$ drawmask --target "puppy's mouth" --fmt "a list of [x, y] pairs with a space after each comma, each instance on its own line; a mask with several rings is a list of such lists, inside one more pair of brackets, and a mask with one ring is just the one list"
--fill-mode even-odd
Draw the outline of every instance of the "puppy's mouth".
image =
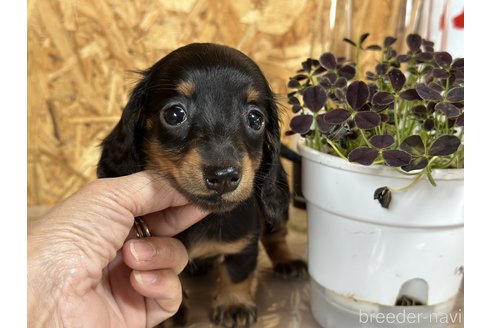
[[250, 162], [246, 160], [241, 167], [206, 167], [199, 170], [188, 170], [184, 169], [175, 172], [174, 178], [177, 189], [193, 203], [209, 211], [216, 212], [223, 212], [230, 211], [240, 203], [251, 197], [253, 190], [253, 183], [254, 177], [253, 168]]
[[194, 193], [178, 187], [178, 190], [191, 202], [208, 211], [217, 213], [230, 211], [236, 207], [240, 203], [248, 198], [251, 194], [251, 192], [245, 193], [243, 197], [232, 197], [227, 194], [220, 194], [202, 195]]
[[203, 161], [197, 150], [193, 149], [183, 156], [176, 157], [164, 152], [158, 143], [150, 143], [147, 150], [149, 157], [148, 168], [157, 170], [171, 181], [176, 189], [181, 193], [191, 202], [208, 211], [215, 212], [225, 212], [233, 209], [242, 202], [248, 199], [253, 194], [255, 174], [259, 167], [261, 158], [253, 160], [246, 154], [239, 160], [233, 161], [224, 159], [218, 160], [213, 163]]

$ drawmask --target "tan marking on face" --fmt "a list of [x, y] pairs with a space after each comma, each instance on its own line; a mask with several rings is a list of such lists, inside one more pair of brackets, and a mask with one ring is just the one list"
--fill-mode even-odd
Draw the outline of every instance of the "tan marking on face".
[[195, 195], [203, 196], [207, 196], [213, 193], [207, 188], [203, 179], [201, 167], [202, 167], [202, 161], [197, 149], [193, 149], [183, 156], [177, 156], [169, 152], [165, 151], [158, 141], [152, 140], [146, 144], [146, 151], [148, 158], [147, 168], [156, 170], [164, 173], [165, 175], [170, 176], [185, 190]]
[[222, 262], [219, 266], [218, 270], [219, 276], [217, 294], [214, 300], [214, 307], [221, 305], [246, 304], [244, 305], [255, 306], [254, 297], [257, 287], [257, 279], [256, 272], [251, 273], [249, 277], [243, 281], [236, 283], [232, 282], [229, 276], [225, 262]]
[[177, 90], [182, 94], [187, 97], [190, 98], [192, 97], [195, 91], [195, 86], [193, 82], [189, 81], [180, 81], [177, 86]]
[[249, 87], [247, 91], [246, 98], [246, 102], [249, 103], [256, 102], [258, 101], [260, 96], [260, 92], [255, 89], [254, 89], [251, 87]]
[[218, 255], [222, 255], [233, 254], [241, 252], [250, 242], [250, 236], [247, 236], [239, 240], [232, 242], [207, 241], [194, 243], [188, 251], [189, 257], [191, 259], [209, 257]]
[[176, 155], [166, 151], [163, 148], [157, 140], [151, 140], [144, 144], [145, 153], [147, 154], [148, 160], [145, 168], [162, 172], [173, 177], [176, 175], [177, 169], [177, 163], [181, 160], [180, 156], [176, 156]]
[[[179, 185], [182, 188], [191, 194], [204, 197], [214, 195], [214, 191], [208, 189], [203, 178], [203, 174], [202, 170], [203, 164], [201, 157], [197, 149], [193, 149], [183, 156], [177, 156], [164, 150], [157, 140], [152, 140], [147, 143], [146, 148], [146, 152], [148, 156], [148, 163], [146, 168], [160, 171], [173, 178]], [[261, 163], [261, 158], [255, 158], [252, 160], [248, 155], [244, 155], [242, 162], [242, 177], [239, 186], [233, 191], [222, 195], [222, 199], [229, 202], [239, 202], [249, 198], [253, 190], [255, 175]]]

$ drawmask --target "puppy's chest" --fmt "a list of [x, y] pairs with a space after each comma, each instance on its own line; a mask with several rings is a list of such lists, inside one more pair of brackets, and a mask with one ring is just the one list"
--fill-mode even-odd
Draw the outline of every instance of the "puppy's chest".
[[197, 258], [205, 258], [220, 255], [234, 254], [239, 253], [252, 243], [257, 242], [260, 231], [260, 221], [256, 210], [256, 206], [245, 206], [224, 214], [211, 214], [193, 226], [176, 236], [176, 238], [180, 239], [187, 249], [190, 259]]

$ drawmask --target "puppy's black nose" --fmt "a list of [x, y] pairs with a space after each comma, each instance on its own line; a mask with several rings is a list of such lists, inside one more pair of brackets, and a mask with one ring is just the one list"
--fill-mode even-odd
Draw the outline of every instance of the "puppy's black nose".
[[235, 167], [220, 168], [214, 167], [208, 167], [204, 169], [204, 177], [207, 188], [221, 194], [234, 191], [238, 186], [241, 180], [241, 173], [239, 169]]

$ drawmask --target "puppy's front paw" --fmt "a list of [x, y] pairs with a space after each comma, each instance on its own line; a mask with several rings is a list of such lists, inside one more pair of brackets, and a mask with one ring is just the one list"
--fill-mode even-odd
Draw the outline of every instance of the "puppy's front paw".
[[277, 276], [284, 279], [289, 279], [298, 277], [303, 276], [307, 273], [308, 267], [307, 269], [307, 264], [304, 260], [300, 259], [296, 259], [288, 261], [277, 263], [274, 267], [274, 271]]
[[257, 310], [256, 306], [252, 305], [238, 304], [229, 304], [225, 305], [219, 305], [214, 308], [212, 318], [214, 323], [218, 325], [222, 325], [229, 328], [246, 328], [257, 321]]

